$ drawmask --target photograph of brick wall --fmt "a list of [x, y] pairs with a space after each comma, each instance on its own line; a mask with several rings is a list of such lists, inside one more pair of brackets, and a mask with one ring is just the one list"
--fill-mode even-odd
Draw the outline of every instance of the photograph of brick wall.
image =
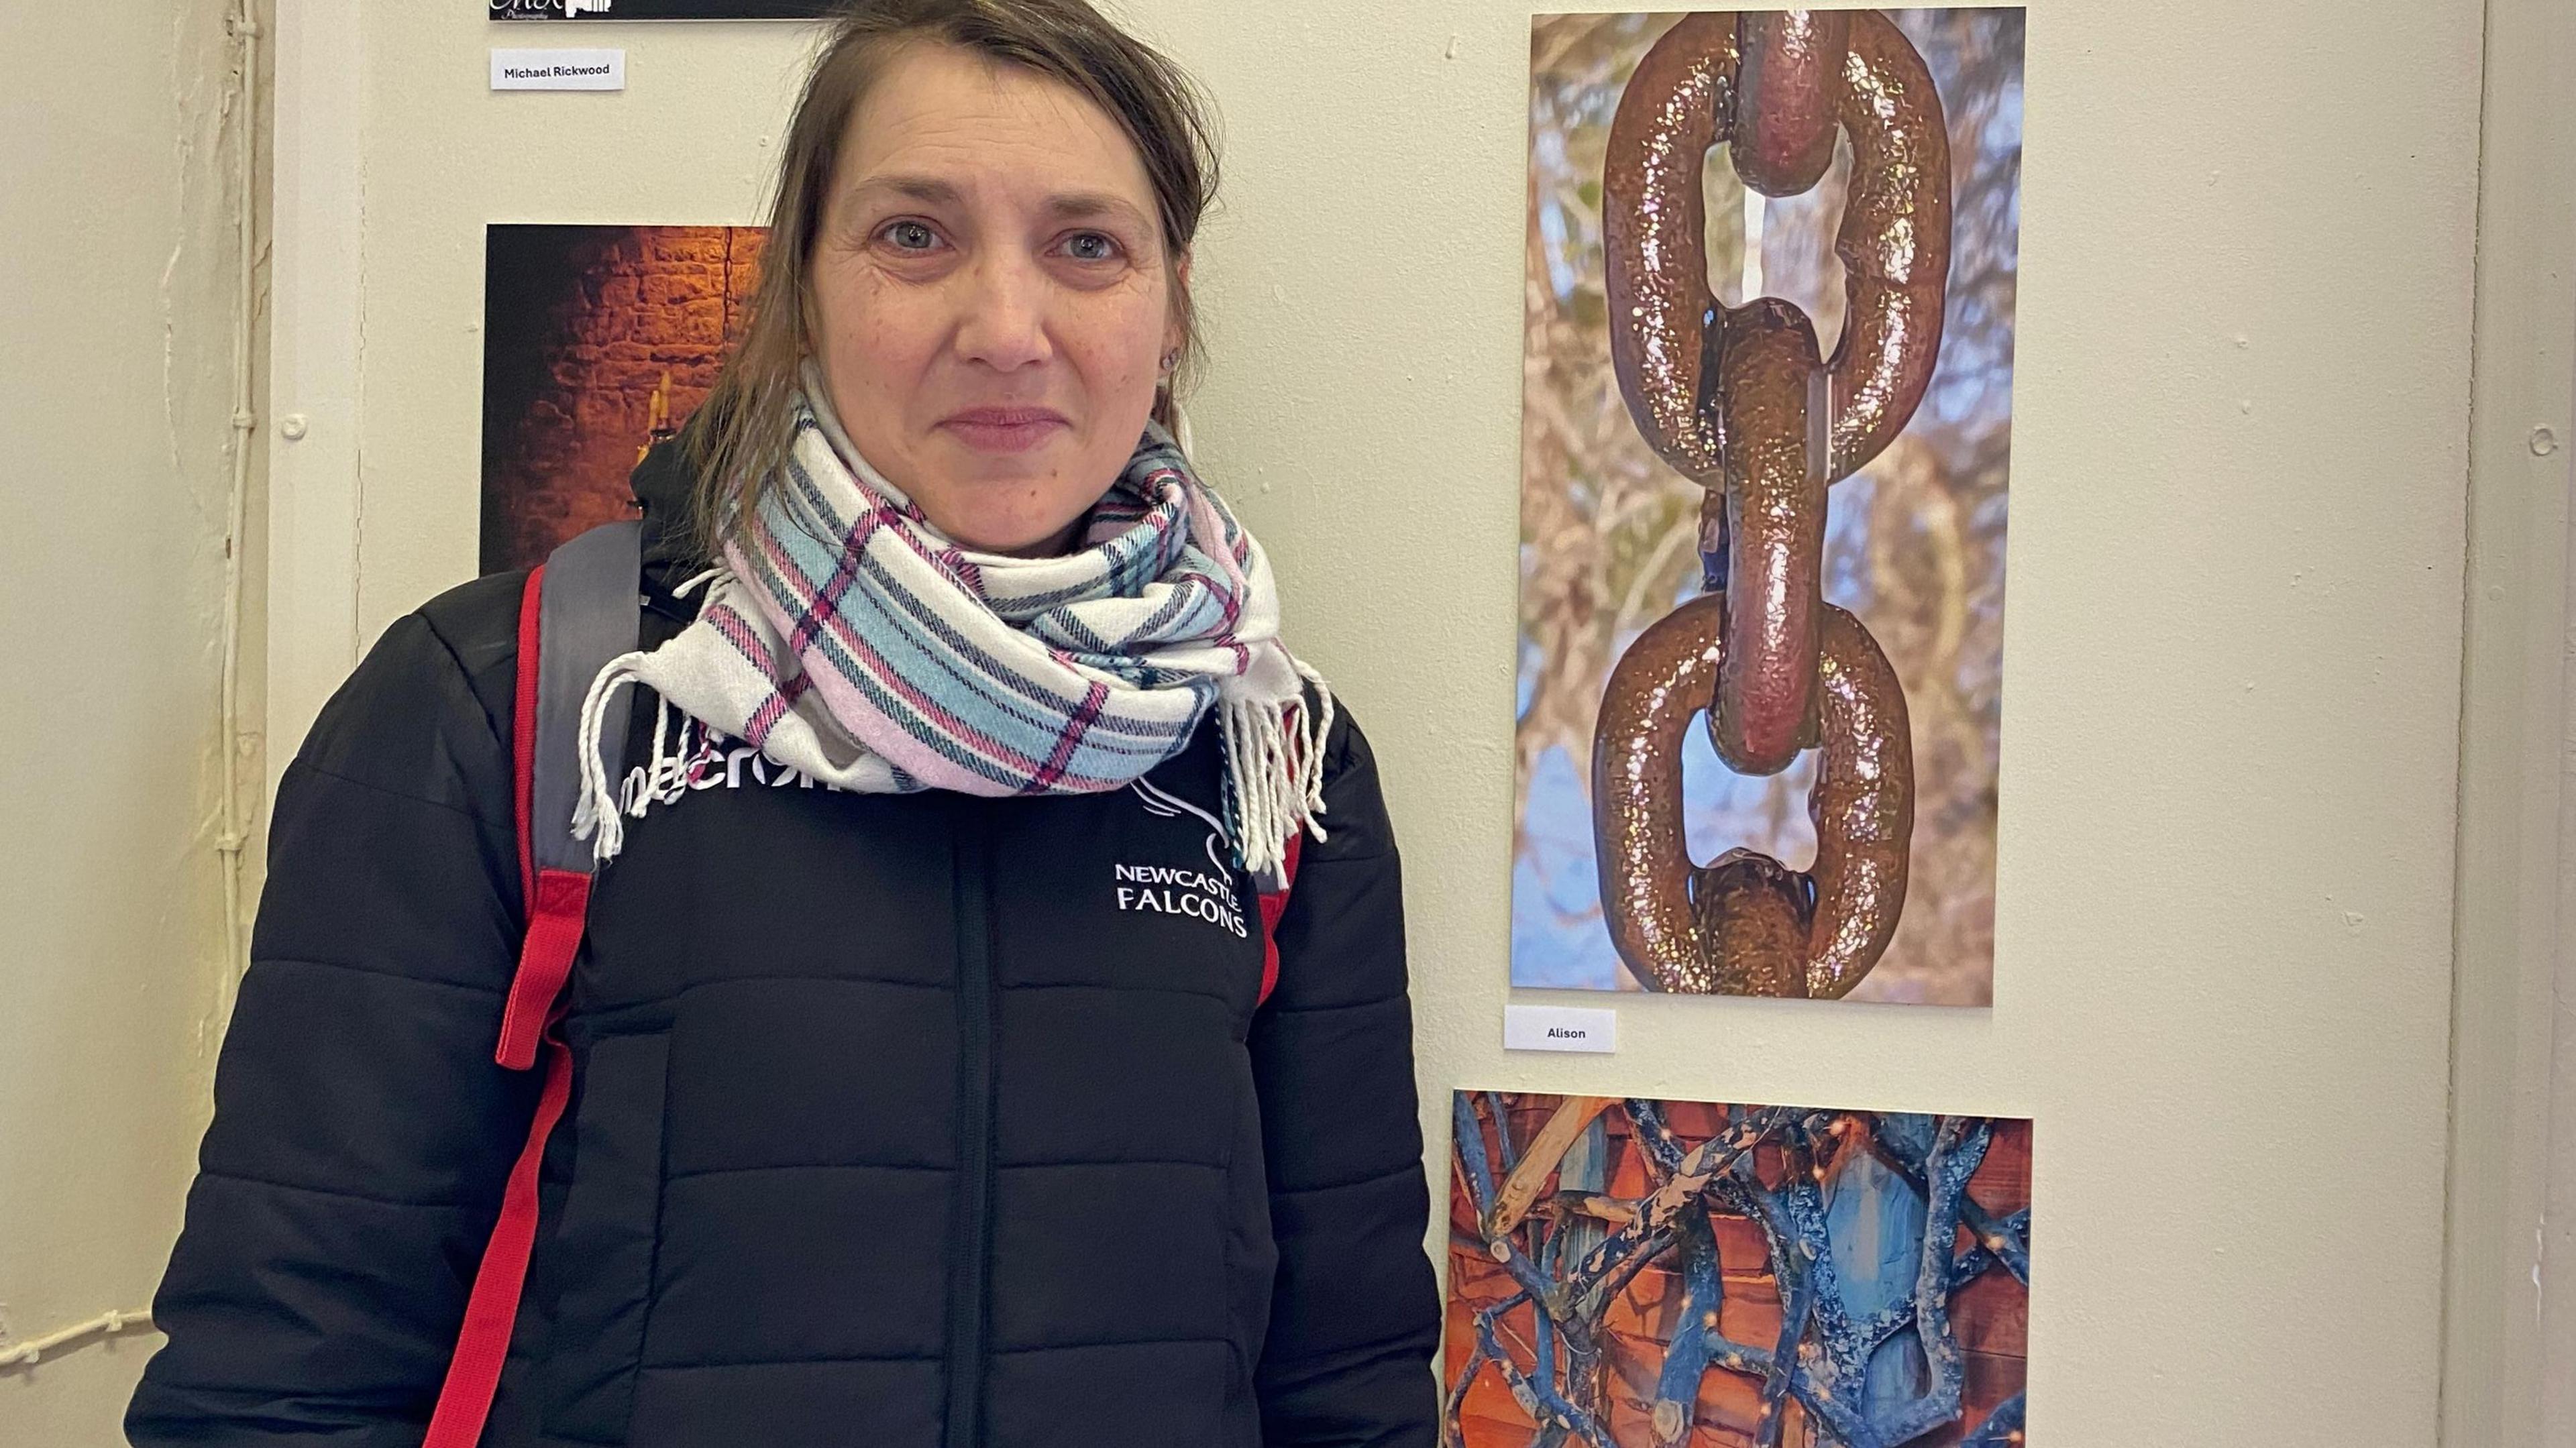
[[2023, 1444], [2031, 1220], [2031, 1124], [2029, 1120], [1488, 1092], [1455, 1093], [1443, 1448], [1516, 1448], [1533, 1443], [1612, 1448], [2000, 1448]]
[[628, 475], [652, 443], [671, 436], [707, 394], [746, 320], [766, 230], [752, 227], [495, 225], [487, 228], [487, 254], [480, 569], [487, 573], [534, 565], [559, 543], [598, 523], [635, 515]]

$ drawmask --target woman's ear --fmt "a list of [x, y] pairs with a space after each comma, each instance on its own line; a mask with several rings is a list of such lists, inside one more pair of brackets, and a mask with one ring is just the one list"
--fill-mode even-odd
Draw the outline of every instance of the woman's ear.
[[1164, 351], [1166, 355], [1176, 354], [1185, 347], [1189, 334], [1191, 253], [1184, 251], [1179, 256], [1175, 265], [1171, 308], [1164, 341]]

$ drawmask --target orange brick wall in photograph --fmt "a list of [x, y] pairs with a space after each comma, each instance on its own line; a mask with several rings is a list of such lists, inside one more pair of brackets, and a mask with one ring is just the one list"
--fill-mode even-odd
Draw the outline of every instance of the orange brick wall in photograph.
[[675, 431], [708, 393], [748, 314], [765, 230], [739, 227], [498, 225], [488, 228], [480, 567], [486, 573], [533, 565], [556, 544], [596, 524], [635, 514], [627, 478], [647, 445]]

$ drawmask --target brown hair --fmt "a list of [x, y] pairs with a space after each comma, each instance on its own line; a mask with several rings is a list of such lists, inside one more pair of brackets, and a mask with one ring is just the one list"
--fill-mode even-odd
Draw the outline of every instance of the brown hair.
[[[812, 254], [849, 119], [889, 57], [906, 44], [926, 42], [953, 46], [1060, 81], [1113, 117], [1137, 149], [1155, 195], [1166, 254], [1174, 265], [1187, 252], [1215, 192], [1217, 169], [1209, 115], [1195, 84], [1172, 61], [1110, 23], [1085, 0], [859, 0], [829, 24], [782, 145], [758, 284], [742, 340], [678, 439], [698, 479], [693, 530], [709, 558], [749, 519], [792, 442], [791, 407], [801, 361], [814, 350], [809, 273]], [[1174, 299], [1183, 332], [1182, 364], [1194, 362], [1198, 339], [1190, 298], [1174, 272]], [[1166, 388], [1153, 404], [1156, 420], [1172, 425], [1171, 392]]]

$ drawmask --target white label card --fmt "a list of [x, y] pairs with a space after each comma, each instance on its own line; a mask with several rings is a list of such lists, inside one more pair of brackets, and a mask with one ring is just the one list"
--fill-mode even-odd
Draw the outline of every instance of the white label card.
[[490, 52], [490, 88], [495, 91], [516, 90], [622, 91], [625, 87], [625, 52], [621, 49], [557, 49], [493, 48]]
[[1607, 1009], [1529, 1005], [1506, 1005], [1505, 1049], [1607, 1053], [1615, 1051], [1616, 1011]]

